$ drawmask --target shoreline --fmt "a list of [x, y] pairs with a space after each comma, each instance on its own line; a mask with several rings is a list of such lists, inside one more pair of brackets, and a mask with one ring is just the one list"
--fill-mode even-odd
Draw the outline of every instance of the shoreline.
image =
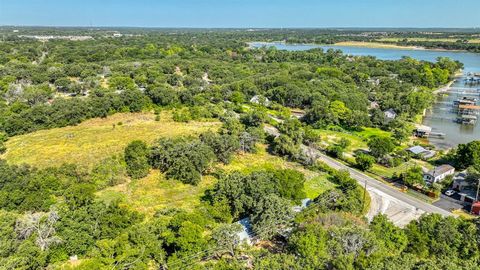
[[248, 48], [254, 48], [253, 44], [257, 44], [266, 46], [278, 44], [285, 45], [290, 45], [295, 46], [295, 45], [318, 46], [320, 47], [325, 46], [332, 46], [355, 47], [360, 48], [383, 49], [403, 50], [422, 51], [426, 51], [449, 52], [456, 52], [473, 53], [466, 50], [454, 50], [434, 48], [429, 48], [418, 46], [404, 46], [392, 44], [377, 42], [346, 41], [329, 44], [305, 43], [288, 43], [284, 41], [253, 41], [245, 43], [248, 44]]
[[389, 49], [413, 50], [429, 50], [425, 48], [424, 47], [412, 46], [403, 46], [392, 44], [383, 43], [377, 42], [369, 42], [349, 41], [346, 41], [342, 42], [338, 42], [332, 45], [338, 46], [355, 47], [368, 48]]

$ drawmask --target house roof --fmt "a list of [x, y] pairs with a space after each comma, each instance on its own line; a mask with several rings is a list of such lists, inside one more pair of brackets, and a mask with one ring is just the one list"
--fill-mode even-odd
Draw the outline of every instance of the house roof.
[[394, 118], [394, 116], [395, 118], [397, 114], [396, 113], [393, 109], [389, 109], [384, 112], [385, 116]]
[[420, 132], [431, 132], [432, 130], [432, 128], [428, 126], [422, 125], [416, 125], [416, 130]]
[[416, 155], [420, 154], [424, 152], [428, 151], [428, 150], [421, 146], [414, 146], [407, 149], [407, 151], [409, 151]]
[[428, 174], [434, 176], [432, 177], [436, 177], [444, 174], [448, 172], [453, 169], [454, 171], [454, 167], [450, 166], [452, 165], [445, 164], [440, 166], [439, 166], [428, 172]]

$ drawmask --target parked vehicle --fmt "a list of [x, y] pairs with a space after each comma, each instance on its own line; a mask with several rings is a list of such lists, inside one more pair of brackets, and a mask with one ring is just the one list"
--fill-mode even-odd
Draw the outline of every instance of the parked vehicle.
[[455, 193], [455, 191], [453, 190], [447, 190], [445, 193], [445, 195], [450, 196], [454, 195]]

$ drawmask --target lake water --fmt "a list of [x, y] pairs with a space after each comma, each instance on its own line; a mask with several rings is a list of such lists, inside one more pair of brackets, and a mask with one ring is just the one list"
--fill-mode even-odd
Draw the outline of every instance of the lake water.
[[[480, 97], [478, 93], [474, 93], [480, 86], [469, 87], [464, 84], [464, 78], [459, 78], [451, 87], [469, 88], [462, 90], [452, 90], [439, 97], [433, 108], [429, 109], [422, 124], [432, 127], [432, 131], [446, 134], [445, 139], [437, 139], [431, 138], [430, 142], [439, 148], [446, 149], [457, 145], [460, 143], [466, 143], [475, 140], [480, 140], [480, 121], [474, 126], [466, 126], [455, 123], [456, 115], [452, 110], [452, 104], [454, 100], [466, 96], [473, 96]], [[332, 49], [337, 49], [342, 51], [346, 54], [356, 56], [373, 56], [383, 60], [396, 60], [400, 59], [404, 56], [408, 56], [415, 59], [435, 62], [438, 57], [448, 57], [452, 59], [460, 61], [464, 64], [464, 73], [473, 72], [480, 72], [480, 54], [464, 52], [425, 50], [413, 50], [397, 49], [356, 47], [328, 45], [330, 46], [299, 44], [271, 43], [265, 43], [255, 42], [249, 44], [253, 47], [274, 46], [279, 49], [293, 51], [301, 51], [315, 48]]]

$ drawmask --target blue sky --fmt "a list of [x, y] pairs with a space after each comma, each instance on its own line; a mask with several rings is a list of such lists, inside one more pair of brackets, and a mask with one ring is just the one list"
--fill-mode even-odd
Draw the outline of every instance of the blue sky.
[[88, 26], [126, 26], [169, 27], [480, 27], [480, 0], [289, 0], [142, 0], [0, 0], [0, 25]]

